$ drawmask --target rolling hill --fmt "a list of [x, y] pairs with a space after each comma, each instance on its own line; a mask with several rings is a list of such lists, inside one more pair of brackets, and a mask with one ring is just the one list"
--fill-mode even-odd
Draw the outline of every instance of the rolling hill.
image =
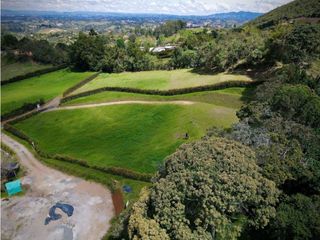
[[279, 21], [284, 20], [294, 19], [303, 17], [304, 18], [320, 18], [320, 0], [296, 0], [277, 8], [257, 18], [249, 23], [256, 26], [260, 28], [266, 28], [277, 24]]

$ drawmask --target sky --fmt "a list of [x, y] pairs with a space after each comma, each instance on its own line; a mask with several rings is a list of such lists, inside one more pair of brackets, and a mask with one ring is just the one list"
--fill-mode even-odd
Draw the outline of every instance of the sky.
[[267, 12], [279, 6], [292, 1], [290, 0], [1, 0], [2, 9], [21, 10], [55, 11], [79, 11], [102, 12], [114, 12], [137, 13], [158, 13], [184, 15], [205, 15], [225, 12], [238, 11]]

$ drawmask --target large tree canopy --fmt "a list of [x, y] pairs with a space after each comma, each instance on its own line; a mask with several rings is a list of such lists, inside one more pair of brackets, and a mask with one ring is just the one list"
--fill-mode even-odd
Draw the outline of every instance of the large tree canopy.
[[214, 138], [183, 145], [179, 150], [168, 158], [164, 169], [159, 172], [155, 184], [150, 190], [150, 194], [144, 193], [134, 207], [129, 223], [129, 234], [131, 238], [138, 239], [234, 239], [238, 237], [244, 225], [248, 224], [257, 228], [265, 226], [271, 217], [275, 215], [275, 210], [274, 206], [277, 200], [278, 192], [273, 182], [264, 178], [255, 162], [255, 156], [251, 149], [234, 141], [221, 138]]

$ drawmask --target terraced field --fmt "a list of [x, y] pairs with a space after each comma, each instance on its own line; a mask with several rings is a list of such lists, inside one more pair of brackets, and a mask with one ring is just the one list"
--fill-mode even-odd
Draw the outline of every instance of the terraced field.
[[118, 92], [104, 92], [84, 97], [74, 99], [63, 104], [64, 105], [72, 105], [87, 104], [107, 102], [120, 101], [140, 100], [147, 101], [167, 101], [184, 100], [200, 102], [206, 103], [210, 103], [221, 106], [233, 108], [240, 108], [247, 95], [247, 92], [251, 90], [251, 88], [229, 88], [221, 90], [200, 92], [196, 93], [185, 94], [174, 96], [162, 96], [141, 94]]
[[52, 65], [46, 64], [40, 64], [33, 62], [29, 61], [23, 62], [11, 62], [6, 59], [7, 58], [2, 58], [1, 67], [1, 81], [7, 80], [14, 77], [39, 70], [40, 70], [52, 67]]
[[8, 84], [1, 87], [2, 94], [1, 95], [1, 115], [5, 114], [23, 106], [24, 103], [32, 103], [42, 99], [46, 101], [59, 95], [65, 90], [79, 82], [84, 79], [93, 74], [92, 72], [73, 72], [68, 69], [65, 69], [27, 79], [17, 82]]
[[[126, 168], [140, 172], [155, 172], [166, 156], [174, 152], [177, 147], [184, 142], [197, 139], [204, 135], [207, 128], [211, 126], [228, 127], [237, 120], [234, 109], [205, 103], [195, 103], [191, 105], [164, 104], [158, 105], [131, 104], [69, 110], [61, 110], [43, 113], [19, 123], [15, 125], [37, 142], [45, 152], [63, 154], [76, 158], [86, 160], [89, 164], [99, 166], [112, 166]], [[189, 140], [184, 139], [186, 132], [189, 136]]]
[[252, 79], [246, 75], [230, 74], [223, 73], [215, 74], [201, 74], [195, 73], [190, 69], [178, 69], [180, 70], [166, 71], [149, 71], [129, 73], [128, 72], [122, 73], [109, 74], [107, 73], [101, 74], [93, 81], [87, 84], [75, 92], [76, 93], [82, 92], [99, 88], [104, 87], [123, 87], [143, 89], [154, 89], [163, 90], [184, 88], [193, 87], [218, 83], [229, 81], [241, 80], [244, 81], [252, 81]]
[[[47, 153], [58, 154], [86, 161], [90, 166], [105, 167], [118, 167], [140, 173], [155, 173], [162, 164], [167, 156], [174, 152], [178, 145], [201, 138], [210, 127], [217, 127], [228, 128], [237, 121], [236, 112], [250, 95], [253, 88], [237, 88], [192, 93], [173, 96], [160, 96], [120, 92], [104, 92], [76, 99], [63, 103], [61, 107], [50, 111], [41, 113], [14, 125], [37, 143], [41, 150]], [[102, 74], [76, 92], [85, 91], [103, 86], [117, 86], [132, 87], [144, 89], [161, 89], [182, 88], [216, 83], [231, 80], [239, 80], [252, 81], [248, 76], [223, 74], [213, 75], [199, 75], [188, 69], [172, 71], [157, 71], [136, 73]], [[141, 182], [110, 174], [75, 164], [54, 159], [43, 159], [46, 163], [63, 171], [100, 182], [108, 186], [113, 186], [113, 182], [117, 181], [119, 185], [128, 184], [133, 188], [133, 193], [124, 195], [125, 200], [134, 200], [142, 187], [149, 183]], [[25, 81], [22, 85], [30, 81], [30, 99], [36, 99], [40, 96], [55, 97], [68, 87], [71, 78], [74, 84], [93, 73], [73, 73], [68, 70], [62, 70], [50, 74], [58, 76], [59, 81], [54, 81], [52, 76], [42, 77], [39, 84], [35, 79]], [[26, 101], [23, 90], [19, 85], [11, 92], [6, 88], [7, 99], [8, 93], [24, 96], [20, 102]], [[55, 87], [46, 87], [50, 81]], [[12, 103], [13, 99], [6, 101]]]

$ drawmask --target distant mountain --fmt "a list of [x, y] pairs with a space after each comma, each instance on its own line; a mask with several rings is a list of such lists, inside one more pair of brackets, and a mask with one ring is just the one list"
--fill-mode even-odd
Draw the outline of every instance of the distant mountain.
[[250, 24], [256, 25], [257, 26], [261, 28], [272, 26], [278, 23], [279, 21], [293, 19], [302, 17], [311, 18], [320, 18], [320, 0], [296, 0], [287, 4], [277, 8], [261, 16], [250, 22]]
[[65, 18], [88, 19], [94, 19], [101, 18], [110, 19], [125, 20], [129, 19], [146, 20], [154, 20], [161, 21], [175, 19], [179, 19], [187, 21], [193, 21], [216, 20], [227, 20], [239, 22], [243, 23], [254, 19], [263, 14], [255, 12], [245, 12], [243, 11], [239, 12], [235, 12], [221, 13], [204, 16], [188, 15], [179, 15], [157, 14], [136, 14], [132, 13], [94, 12], [65, 12], [43, 11], [19, 11], [2, 9], [1, 12], [1, 18], [20, 17], [33, 17], [56, 18]]

